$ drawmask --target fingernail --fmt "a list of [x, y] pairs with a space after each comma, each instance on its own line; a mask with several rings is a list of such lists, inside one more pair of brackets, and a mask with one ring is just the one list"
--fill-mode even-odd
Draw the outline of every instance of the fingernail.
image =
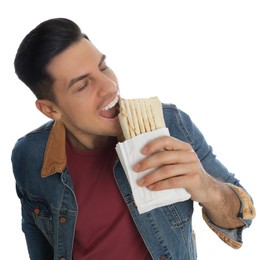
[[149, 148], [145, 147], [140, 151], [144, 154], [148, 154], [148, 149]]
[[140, 163], [136, 164], [133, 168], [134, 171], [138, 171], [140, 168], [140, 164], [138, 164]]
[[152, 191], [153, 190], [155, 190], [155, 185], [150, 185], [146, 187], [148, 188], [148, 189]]
[[137, 181], [137, 182], [139, 186], [143, 186], [145, 181], [143, 180], [145, 179], [141, 179]]

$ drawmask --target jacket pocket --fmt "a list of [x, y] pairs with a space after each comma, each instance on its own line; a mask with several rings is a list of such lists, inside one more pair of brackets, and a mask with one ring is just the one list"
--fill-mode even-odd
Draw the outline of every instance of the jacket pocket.
[[35, 224], [48, 240], [52, 245], [53, 233], [53, 223], [52, 212], [50, 207], [48, 203], [45, 199], [28, 194], [24, 194], [20, 197], [23, 209], [29, 214], [31, 215], [34, 220]]
[[193, 215], [193, 204], [191, 200], [187, 200], [189, 201], [175, 203], [168, 206], [162, 207], [161, 209], [167, 221], [171, 227], [172, 228], [180, 228], [184, 226], [187, 223], [191, 221], [192, 213]]

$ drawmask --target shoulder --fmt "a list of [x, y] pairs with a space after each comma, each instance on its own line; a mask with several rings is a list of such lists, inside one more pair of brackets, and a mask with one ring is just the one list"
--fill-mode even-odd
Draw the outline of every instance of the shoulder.
[[187, 123], [191, 123], [191, 119], [189, 115], [190, 114], [188, 114], [176, 106], [175, 104], [171, 103], [162, 103], [162, 105], [164, 116], [166, 121], [170, 122], [170, 120], [176, 120], [176, 119], [180, 121], [180, 122]]
[[192, 127], [193, 124], [189, 114], [188, 114], [179, 108], [174, 104], [167, 103], [163, 103], [162, 105], [164, 117], [166, 124], [169, 128], [172, 124], [175, 126], [188, 128]]
[[32, 154], [36, 150], [40, 150], [42, 147], [44, 150], [49, 136], [50, 131], [54, 122], [55, 121], [50, 121], [46, 123], [37, 128], [23, 136], [18, 139], [15, 144], [12, 153], [12, 157], [19, 153], [20, 154], [24, 154], [25, 157], [27, 152], [27, 154]]
[[175, 104], [163, 103], [162, 105], [164, 117], [167, 126], [169, 130], [171, 135], [183, 141], [185, 141], [190, 143], [192, 142], [191, 137], [193, 134], [194, 129], [194, 125], [189, 115], [185, 112], [177, 107]]

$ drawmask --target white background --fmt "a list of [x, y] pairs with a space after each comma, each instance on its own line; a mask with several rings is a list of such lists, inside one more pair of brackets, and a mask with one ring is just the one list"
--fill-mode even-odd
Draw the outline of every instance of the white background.
[[1, 247], [0, 258], [28, 260], [24, 237], [20, 228], [20, 205], [16, 195], [10, 160], [11, 151], [16, 139], [45, 122], [46, 118], [39, 113], [34, 105], [35, 99], [33, 95], [15, 76], [13, 66], [13, 60], [18, 46], [25, 34], [42, 21], [53, 17], [66, 17], [74, 20], [102, 52], [106, 54], [108, 63], [118, 75], [123, 98], [157, 96], [164, 102], [172, 102], [188, 113], [201, 130], [219, 158], [242, 182], [253, 197], [257, 211], [257, 216], [251, 228], [243, 233], [244, 246], [238, 250], [231, 249], [218, 239], [216, 235], [209, 230], [201, 219], [199, 206], [195, 207], [194, 226], [197, 236], [199, 260], [238, 259], [261, 259], [264, 255], [264, 223], [265, 218], [264, 203], [264, 160], [265, 108], [264, 99], [265, 41], [264, 33], [265, 27], [265, 1], [226, 1], [209, 1], [137, 0], [130, 1], [122, 0], [28, 1], [10, 0], [0, 2], [0, 31], [1, 35], [0, 48], [1, 93], [0, 110], [1, 116], [0, 175], [1, 184], [0, 195], [1, 214], [0, 212]]

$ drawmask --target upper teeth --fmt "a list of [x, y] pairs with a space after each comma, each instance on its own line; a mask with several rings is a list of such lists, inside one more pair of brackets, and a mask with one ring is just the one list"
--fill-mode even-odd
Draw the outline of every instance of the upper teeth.
[[109, 104], [102, 109], [103, 110], [107, 110], [115, 106], [117, 103], [119, 99], [117, 95]]

